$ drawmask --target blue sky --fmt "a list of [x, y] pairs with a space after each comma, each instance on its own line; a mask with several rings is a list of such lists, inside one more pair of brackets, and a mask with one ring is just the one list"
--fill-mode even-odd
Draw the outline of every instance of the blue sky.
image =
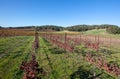
[[120, 27], [120, 0], [0, 0], [0, 26], [7, 26], [5, 27], [14, 26], [21, 26], [38, 25], [52, 25], [67, 26], [81, 24], [91, 24], [89, 25], [96, 24], [110, 24], [119, 25]]

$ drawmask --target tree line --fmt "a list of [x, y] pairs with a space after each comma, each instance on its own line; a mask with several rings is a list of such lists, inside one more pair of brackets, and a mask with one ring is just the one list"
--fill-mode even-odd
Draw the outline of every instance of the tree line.
[[113, 34], [120, 34], [120, 27], [119, 27], [116, 25], [102, 24], [104, 25], [77, 25], [66, 27], [66, 30], [73, 31], [80, 31], [78, 32], [85, 31], [95, 29], [106, 29], [107, 32]]
[[40, 31], [47, 31], [45, 30], [50, 31], [63, 31], [64, 29], [65, 28], [61, 26], [51, 25], [44, 25], [40, 26], [37, 26], [37, 30]]
[[[39, 31], [61, 31], [65, 30], [72, 31], [76, 31], [80, 32], [94, 29], [106, 29], [107, 32], [113, 34], [120, 34], [120, 27], [119, 27], [116, 25], [103, 24], [101, 25], [88, 25], [82, 24], [84, 25], [75, 25], [66, 27], [54, 25], [49, 25], [35, 26], [29, 26], [15, 27], [8, 27], [6, 28], [13, 29], [34, 29], [35, 28]], [[0, 28], [3, 28], [1, 25]]]
[[113, 27], [109, 27], [105, 30], [109, 33], [112, 34], [120, 34], [120, 27], [116, 26], [111, 26]]

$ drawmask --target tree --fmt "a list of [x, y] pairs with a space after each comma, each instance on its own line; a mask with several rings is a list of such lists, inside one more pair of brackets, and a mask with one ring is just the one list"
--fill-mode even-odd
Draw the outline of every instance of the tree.
[[120, 28], [117, 26], [113, 26], [108, 28], [105, 30], [109, 33], [114, 34], [120, 34]]

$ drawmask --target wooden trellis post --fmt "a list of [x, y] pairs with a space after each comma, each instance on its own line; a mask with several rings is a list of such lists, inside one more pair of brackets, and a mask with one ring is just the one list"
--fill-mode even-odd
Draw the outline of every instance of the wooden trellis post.
[[80, 35], [80, 45], [81, 43], [81, 33]]
[[65, 44], [67, 40], [67, 33], [65, 33]]
[[[67, 33], [65, 33], [65, 35], [64, 42], [66, 46], [67, 43], [66, 40], [67, 42]], [[65, 45], [65, 48], [65, 52], [67, 50], [66, 47]]]
[[111, 46], [111, 35], [110, 37], [110, 48]]

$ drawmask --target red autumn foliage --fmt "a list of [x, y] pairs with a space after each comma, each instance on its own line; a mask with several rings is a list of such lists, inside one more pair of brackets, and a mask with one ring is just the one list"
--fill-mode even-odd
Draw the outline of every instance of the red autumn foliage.
[[38, 48], [39, 44], [38, 34], [39, 33], [35, 32], [35, 39], [33, 43], [33, 47], [32, 47], [34, 51], [33, 51], [31, 55], [32, 57], [33, 58], [29, 61], [23, 61], [20, 67], [20, 69], [24, 71], [24, 74], [23, 79], [35, 79], [36, 77], [36, 73], [40, 71], [38, 71], [39, 69], [38, 70], [39, 65], [37, 61], [36, 62], [35, 50]]
[[108, 73], [115, 75], [115, 76], [119, 76], [120, 74], [120, 70], [119, 66], [118, 66], [115, 64], [106, 62], [102, 57], [99, 57], [95, 59], [92, 55], [91, 53], [86, 53], [86, 60], [92, 64], [97, 66], [99, 69], [103, 69]]

